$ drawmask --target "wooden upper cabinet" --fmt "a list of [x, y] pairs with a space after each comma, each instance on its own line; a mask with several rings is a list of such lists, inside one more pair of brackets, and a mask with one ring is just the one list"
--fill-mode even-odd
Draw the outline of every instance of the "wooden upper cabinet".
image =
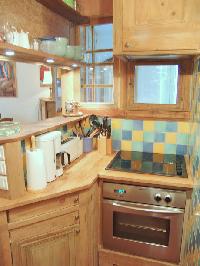
[[164, 53], [169, 53], [169, 51], [183, 50], [196, 50], [200, 48], [200, 0], [151, 0], [153, 1], [145, 0], [114, 0], [114, 53], [119, 54], [135, 52], [137, 53], [149, 51], [155, 52], [160, 50]]

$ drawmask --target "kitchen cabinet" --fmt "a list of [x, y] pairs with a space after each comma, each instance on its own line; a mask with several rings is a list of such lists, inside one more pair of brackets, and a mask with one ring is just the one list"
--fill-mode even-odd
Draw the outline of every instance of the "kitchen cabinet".
[[[14, 241], [11, 245], [13, 260], [13, 266], [50, 266], [48, 265], [55, 266], [59, 265], [68, 266], [76, 266], [76, 246], [78, 235], [78, 229], [67, 227], [59, 232], [54, 232], [50, 234], [48, 233], [23, 240]], [[24, 232], [27, 237], [29, 230]], [[42, 222], [40, 225], [42, 226]]]
[[113, 16], [114, 22], [114, 54], [118, 55], [123, 54], [162, 54], [182, 54], [186, 53], [188, 54], [197, 52], [200, 46], [200, 19], [199, 15], [200, 9], [200, 2], [197, 0], [189, 0], [191, 1], [179, 0], [175, 1], [171, 0], [156, 0], [152, 1], [146, 0], [114, 0], [114, 12]]
[[99, 223], [99, 187], [97, 182], [87, 189], [73, 194], [66, 194], [62, 196], [48, 199], [19, 207], [0, 213], [0, 254], [4, 264], [0, 259], [0, 266], [4, 266], [5, 261], [7, 266], [76, 266], [83, 265], [98, 266], [98, 255]]

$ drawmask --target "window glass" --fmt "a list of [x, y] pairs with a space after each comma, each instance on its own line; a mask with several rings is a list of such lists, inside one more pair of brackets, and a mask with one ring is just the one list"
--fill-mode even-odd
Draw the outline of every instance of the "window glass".
[[140, 65], [135, 67], [134, 90], [134, 103], [158, 104], [176, 104], [177, 100], [178, 84], [178, 65]]
[[105, 24], [103, 25], [98, 25], [94, 26], [94, 50], [108, 49], [112, 49], [113, 45], [112, 28], [112, 24]]
[[105, 87], [107, 88], [95, 88], [95, 102], [100, 103], [112, 103], [113, 99], [113, 90], [112, 86], [111, 88]]
[[85, 39], [85, 47], [84, 47], [86, 51], [84, 57], [86, 65], [81, 68], [81, 102], [106, 103], [113, 103], [113, 67], [112, 34], [112, 24], [104, 24], [102, 25], [98, 25], [92, 26], [82, 27], [80, 33], [84, 35], [84, 37], [81, 37], [82, 43], [83, 43]]
[[112, 66], [108, 66], [104, 65], [106, 66], [96, 66], [95, 69], [95, 84], [107, 84], [111, 85], [113, 82], [113, 68]]
[[111, 52], [96, 52], [98, 53], [94, 53], [94, 59], [95, 63], [104, 63], [113, 62], [113, 53]]

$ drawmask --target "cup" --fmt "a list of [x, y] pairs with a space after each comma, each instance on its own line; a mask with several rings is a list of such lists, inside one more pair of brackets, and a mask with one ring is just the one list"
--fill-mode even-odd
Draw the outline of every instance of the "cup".
[[92, 151], [93, 149], [93, 138], [89, 137], [84, 137], [83, 140], [83, 151], [84, 153], [88, 153]]

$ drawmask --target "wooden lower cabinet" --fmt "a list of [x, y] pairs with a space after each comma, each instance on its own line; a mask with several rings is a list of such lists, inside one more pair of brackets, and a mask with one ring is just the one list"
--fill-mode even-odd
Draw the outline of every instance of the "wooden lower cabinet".
[[75, 228], [66, 228], [59, 232], [54, 232], [50, 234], [49, 233], [44, 235], [33, 237], [35, 238], [28, 238], [24, 240], [20, 241], [13, 242], [11, 246], [13, 261], [13, 266], [56, 266], [60, 265], [65, 266], [73, 266], [77, 265], [76, 262], [76, 246], [78, 234]]
[[113, 251], [104, 249], [100, 249], [99, 252], [99, 266], [178, 266], [176, 265], [165, 262], [158, 261], [142, 257], [134, 256]]

